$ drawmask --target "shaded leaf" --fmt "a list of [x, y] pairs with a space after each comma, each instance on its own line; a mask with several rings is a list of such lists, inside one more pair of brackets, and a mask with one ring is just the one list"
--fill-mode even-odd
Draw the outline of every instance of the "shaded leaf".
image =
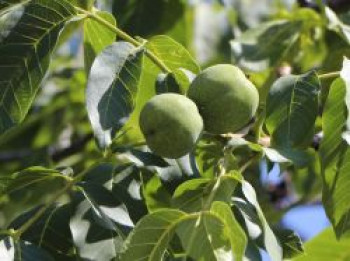
[[158, 94], [171, 92], [174, 93], [180, 93], [178, 94], [186, 95], [186, 93], [195, 75], [189, 71], [184, 69], [176, 69], [172, 72], [167, 74], [162, 73], [158, 75], [156, 83], [156, 93]]
[[[269, 225], [257, 200], [257, 197], [254, 189], [248, 182], [244, 181], [242, 183], [242, 190], [243, 194], [247, 200], [248, 205], [244, 204], [241, 204], [242, 200], [235, 201], [235, 205], [241, 210], [243, 215], [252, 207], [255, 209], [258, 220], [251, 223], [252, 227], [255, 231], [256, 236], [260, 236], [260, 233], [262, 233], [262, 239], [267, 252], [270, 256], [271, 260], [276, 261], [282, 260], [283, 251], [281, 246]], [[255, 214], [246, 214], [246, 222], [249, 220], [253, 220]]]
[[[34, 244], [46, 251], [53, 256], [60, 254], [64, 255], [68, 258], [72, 256], [71, 251], [73, 248], [72, 236], [69, 227], [69, 221], [71, 214], [71, 205], [69, 204], [60, 206], [56, 205], [47, 209], [40, 219], [21, 235], [21, 239]], [[18, 218], [11, 224], [11, 228], [17, 229], [38, 212], [38, 207], [36, 209], [26, 213]]]
[[69, 223], [70, 228], [74, 244], [78, 251], [80, 257], [88, 259], [106, 261], [116, 257], [120, 251], [123, 240], [127, 231], [126, 228], [134, 225], [133, 224], [124, 206], [113, 196], [111, 192], [104, 188], [95, 184], [82, 184], [82, 188], [81, 193], [77, 194], [73, 202], [75, 209]]
[[112, 193], [113, 193], [114, 197], [124, 204], [130, 218], [135, 225], [143, 216], [147, 214], [146, 204], [142, 195], [142, 174], [138, 168], [134, 166], [123, 165], [115, 168], [114, 173]]
[[272, 86], [267, 97], [266, 118], [266, 127], [272, 137], [272, 143], [276, 148], [291, 149], [305, 148], [311, 143], [314, 132], [314, 127], [318, 109], [318, 96], [320, 88], [320, 84], [317, 75], [313, 72], [307, 74], [298, 76], [296, 75], [285, 76], [278, 79]]
[[174, 0], [170, 1], [162, 0], [115, 0], [113, 3], [113, 13], [118, 20], [121, 28], [132, 35], [138, 35], [144, 37], [156, 34], [164, 33], [171, 29], [184, 14], [185, 4], [180, 0]]
[[0, 221], [1, 226], [6, 226], [17, 216], [34, 207], [49, 202], [55, 197], [57, 193], [63, 190], [67, 185], [67, 177], [57, 171], [40, 167], [32, 167], [11, 175], [7, 180], [3, 180], [3, 188], [0, 194], [0, 211], [2, 214]]
[[27, 5], [19, 4], [13, 9], [0, 17], [0, 66], [1, 70], [0, 75], [0, 134], [4, 133], [8, 129], [20, 123], [26, 115], [30, 107], [49, 66], [51, 55], [55, 47], [60, 32], [66, 21], [72, 18], [76, 14], [74, 8], [67, 2], [63, 0], [32, 0]]
[[274, 232], [280, 242], [283, 249], [283, 258], [291, 258], [298, 255], [303, 254], [304, 250], [303, 244], [300, 238], [294, 231], [287, 229], [275, 229]]
[[239, 66], [245, 69], [253, 71], [262, 71], [272, 67], [282, 60], [284, 56], [288, 53], [288, 51], [296, 42], [300, 34], [301, 22], [297, 21], [292, 21], [280, 20], [276, 21], [266, 22], [257, 27], [249, 30], [245, 32], [240, 36], [230, 42], [233, 56], [234, 59]]
[[119, 153], [121, 157], [127, 159], [134, 164], [139, 167], [155, 166], [162, 167], [167, 167], [170, 165], [169, 164], [166, 160], [159, 156], [154, 154], [151, 152], [147, 151], [143, 148], [137, 148], [121, 147], [115, 146], [117, 147], [112, 147], [113, 152], [118, 153]]
[[350, 26], [346, 24], [345, 24], [340, 20], [335, 12], [331, 9], [329, 7], [325, 7], [325, 14], [328, 20], [328, 28], [333, 31], [334, 31], [340, 35], [349, 45], [350, 43]]
[[100, 147], [104, 149], [110, 145], [115, 132], [124, 126], [135, 106], [135, 99], [141, 71], [143, 53], [142, 49], [135, 48], [132, 44], [125, 42], [117, 42], [107, 47], [94, 61], [88, 81], [86, 93], [86, 99], [88, 114], [97, 140]]
[[115, 165], [109, 162], [100, 162], [87, 169], [83, 181], [88, 183], [89, 184], [95, 184], [100, 185], [104, 187], [110, 191], [113, 187], [113, 180], [115, 168]]
[[162, 73], [158, 75], [155, 88], [156, 88], [156, 92], [157, 94], [168, 93], [176, 93], [180, 94], [181, 93], [180, 89], [180, 85], [177, 82], [173, 74], [164, 74]]
[[0, 242], [0, 260], [9, 260], [19, 261], [23, 260], [28, 261], [26, 260], [47, 261], [54, 261], [54, 259], [44, 250], [28, 242], [20, 240], [21, 241], [14, 242], [12, 238], [7, 237]]
[[151, 213], [157, 210], [164, 208], [170, 208], [171, 206], [171, 195], [167, 190], [163, 184], [160, 178], [152, 173], [152, 176], [148, 178], [148, 180], [143, 182], [143, 193], [147, 206], [148, 211]]

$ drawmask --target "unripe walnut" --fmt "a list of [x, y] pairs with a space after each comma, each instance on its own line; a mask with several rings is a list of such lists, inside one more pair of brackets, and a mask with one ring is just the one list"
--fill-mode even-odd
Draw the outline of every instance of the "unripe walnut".
[[258, 92], [254, 85], [250, 82], [239, 68], [229, 64], [220, 64], [208, 68], [202, 71], [194, 80], [190, 86], [188, 92], [188, 97], [196, 103], [204, 122], [204, 130], [210, 133], [217, 134], [222, 134], [232, 132], [236, 132], [249, 123], [255, 114], [259, 103], [259, 97]]
[[203, 129], [203, 121], [199, 113], [195, 103], [183, 95], [172, 93], [166, 93], [164, 94], [156, 95], [147, 102], [143, 108], [140, 115], [140, 127], [143, 134], [150, 149], [157, 155], [167, 158], [179, 158], [189, 153], [194, 147]]

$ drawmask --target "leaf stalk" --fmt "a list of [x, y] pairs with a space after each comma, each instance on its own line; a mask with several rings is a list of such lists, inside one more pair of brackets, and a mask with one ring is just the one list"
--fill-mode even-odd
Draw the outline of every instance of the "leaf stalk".
[[322, 74], [318, 76], [320, 80], [330, 79], [331, 78], [335, 78], [340, 76], [340, 71], [335, 71], [337, 72], [332, 72], [324, 74]]
[[[81, 13], [94, 20], [113, 32], [119, 37], [124, 40], [132, 44], [136, 47], [142, 47], [143, 43], [140, 42], [129, 35], [128, 34], [96, 14], [96, 13], [88, 11], [78, 7], [75, 7], [76, 10]], [[165, 73], [170, 73], [171, 71], [154, 53], [147, 49], [145, 49], [145, 53], [152, 62], [156, 65]]]

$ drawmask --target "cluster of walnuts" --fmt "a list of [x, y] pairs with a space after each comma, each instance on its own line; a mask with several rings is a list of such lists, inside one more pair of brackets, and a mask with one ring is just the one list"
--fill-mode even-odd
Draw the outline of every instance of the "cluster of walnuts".
[[259, 101], [258, 91], [239, 68], [228, 64], [220, 64], [208, 68], [201, 72], [193, 81], [188, 89], [187, 96], [174, 93], [166, 93], [155, 96], [148, 101], [143, 108], [140, 115], [140, 127], [143, 134], [150, 149], [157, 155], [167, 158], [178, 158], [187, 154], [192, 150], [199, 139], [203, 131], [214, 134], [234, 133], [241, 129], [252, 119], [256, 112]]

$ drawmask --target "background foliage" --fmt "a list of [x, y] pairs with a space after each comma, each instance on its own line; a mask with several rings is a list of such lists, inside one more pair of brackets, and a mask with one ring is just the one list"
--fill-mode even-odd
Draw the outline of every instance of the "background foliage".
[[[117, 0], [111, 1], [95, 0], [0, 0], [0, 260], [262, 260], [265, 252], [273, 260], [347, 260], [350, 254], [348, 248], [350, 200], [349, 188], [350, 74], [350, 17], [348, 1], [255, 1]], [[193, 78], [204, 68], [217, 63], [231, 63], [240, 67], [258, 89], [260, 97], [259, 109], [254, 122], [238, 134], [214, 135], [204, 134], [193, 152], [177, 160], [164, 159], [149, 151], [138, 125], [138, 118], [143, 105], [154, 95], [165, 92], [175, 92], [185, 94]], [[281, 217], [294, 206], [322, 202], [333, 228], [304, 245], [296, 233], [280, 225]], [[276, 185], [260, 181], [263, 165], [270, 171], [278, 165], [281, 177]]]

